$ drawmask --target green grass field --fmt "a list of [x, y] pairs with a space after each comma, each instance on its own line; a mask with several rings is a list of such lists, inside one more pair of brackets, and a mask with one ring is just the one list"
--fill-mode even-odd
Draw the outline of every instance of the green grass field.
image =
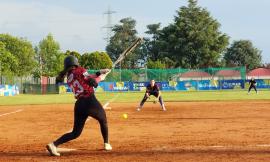
[[[228, 90], [224, 91], [201, 91], [167, 92], [161, 92], [165, 102], [173, 101], [177, 102], [186, 101], [227, 101], [248, 100], [270, 100], [270, 90], [259, 91], [259, 94], [255, 94], [254, 90], [250, 95], [247, 95], [247, 91], [241, 90]], [[46, 104], [61, 104], [74, 103], [75, 100], [72, 94], [65, 94], [57, 95], [59, 94], [45, 95], [25, 95], [21, 94], [16, 96], [8, 97], [0, 97], [0, 105], [23, 105]], [[140, 92], [131, 92], [111, 93], [107, 92], [107, 93], [103, 92], [96, 93], [97, 98], [103, 103], [104, 103], [114, 98], [116, 99], [112, 102], [138, 102], [143, 98], [144, 93]]]

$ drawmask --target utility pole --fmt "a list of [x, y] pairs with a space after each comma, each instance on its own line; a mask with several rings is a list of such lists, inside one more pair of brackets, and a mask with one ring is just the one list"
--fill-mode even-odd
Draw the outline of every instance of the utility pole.
[[106, 28], [107, 32], [106, 30], [106, 37], [104, 38], [107, 42], [107, 44], [109, 44], [110, 38], [112, 35], [112, 30], [113, 26], [112, 21], [112, 14], [116, 13], [116, 11], [112, 11], [110, 8], [110, 6], [109, 6], [107, 11], [102, 14], [107, 16], [107, 24], [101, 28]]

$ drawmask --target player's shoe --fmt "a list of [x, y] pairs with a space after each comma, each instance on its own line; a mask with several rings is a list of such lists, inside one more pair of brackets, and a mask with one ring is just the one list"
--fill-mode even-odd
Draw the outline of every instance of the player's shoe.
[[163, 103], [162, 107], [162, 111], [166, 111], [165, 105]]
[[141, 111], [142, 106], [140, 106], [135, 110], [140, 111]]
[[104, 143], [104, 149], [107, 151], [111, 151], [112, 150], [112, 146], [108, 143]]
[[57, 152], [57, 148], [56, 147], [53, 143], [49, 143], [46, 147], [51, 156], [60, 156], [60, 153]]

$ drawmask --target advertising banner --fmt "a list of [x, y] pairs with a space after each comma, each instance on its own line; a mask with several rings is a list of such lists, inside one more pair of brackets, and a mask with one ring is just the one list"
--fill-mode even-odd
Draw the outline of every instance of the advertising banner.
[[19, 89], [17, 85], [0, 85], [0, 96], [11, 96], [18, 95], [19, 93]]
[[[156, 82], [161, 91], [184, 91], [205, 90], [211, 90], [232, 89], [243, 89], [248, 86], [248, 81], [243, 80], [239, 79], [240, 80], [201, 80], [197, 81], [193, 80], [187, 81], [174, 81]], [[102, 92], [104, 91], [111, 92], [115, 92], [136, 91], [146, 91], [146, 86], [150, 83], [148, 82], [100, 82], [98, 88], [94, 89], [98, 92]], [[256, 80], [258, 89], [259, 88], [270, 88], [270, 80]], [[60, 93], [68, 92], [72, 92], [72, 90], [65, 84], [63, 84], [60, 89], [59, 87]]]

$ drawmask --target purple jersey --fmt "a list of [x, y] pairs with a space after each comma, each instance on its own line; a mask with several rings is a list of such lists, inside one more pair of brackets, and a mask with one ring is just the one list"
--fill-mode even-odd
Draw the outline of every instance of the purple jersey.
[[151, 84], [148, 84], [146, 88], [146, 93], [155, 93], [159, 91], [159, 88], [155, 83], [153, 87], [151, 87]]

